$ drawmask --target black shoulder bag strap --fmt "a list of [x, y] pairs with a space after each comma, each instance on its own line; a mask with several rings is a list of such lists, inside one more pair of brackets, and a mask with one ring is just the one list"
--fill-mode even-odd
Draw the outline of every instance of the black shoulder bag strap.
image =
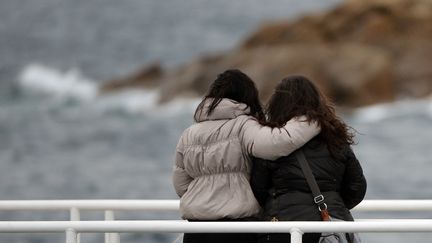
[[322, 217], [323, 221], [330, 221], [329, 214], [327, 209], [327, 205], [325, 203], [325, 199], [321, 192], [313, 174], [308, 162], [302, 150], [300, 149], [295, 152], [295, 154], [308, 184], [312, 192], [313, 196], [314, 203], [317, 205]]

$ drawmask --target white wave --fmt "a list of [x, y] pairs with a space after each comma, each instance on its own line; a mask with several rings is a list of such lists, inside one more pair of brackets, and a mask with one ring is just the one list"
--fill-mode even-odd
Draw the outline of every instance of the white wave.
[[391, 103], [379, 104], [361, 108], [357, 109], [354, 113], [354, 118], [358, 121], [362, 122], [369, 123], [379, 122], [384, 120], [393, 118], [410, 116], [419, 115], [423, 114], [432, 118], [432, 99], [422, 99], [418, 100], [408, 100], [398, 101]]
[[31, 64], [24, 68], [19, 77], [18, 81], [20, 88], [29, 93], [44, 94], [52, 95], [57, 98], [74, 98], [87, 101], [95, 98], [98, 93], [98, 87], [94, 82], [86, 78], [77, 70], [71, 70], [64, 72], [39, 64]]
[[380, 105], [376, 105], [360, 108], [355, 111], [354, 116], [358, 121], [365, 122], [377, 122], [389, 117], [390, 110], [391, 104], [378, 104]]
[[157, 90], [125, 90], [114, 93], [101, 96], [96, 100], [95, 99], [94, 107], [99, 110], [104, 112], [115, 111], [123, 111], [126, 113], [137, 114], [144, 113], [144, 112], [155, 108], [158, 104], [159, 94]]
[[200, 102], [202, 98], [193, 98], [179, 97], [165, 104], [159, 106], [158, 109], [161, 113], [159, 114], [164, 116], [175, 115], [181, 113], [193, 113]]
[[428, 103], [428, 110], [427, 108], [429, 116], [432, 120], [432, 97], [431, 95], [428, 99], [429, 103], [428, 101], [429, 105]]
[[[165, 104], [159, 105], [160, 94], [157, 89], [148, 90], [140, 89], [130, 89], [116, 92], [111, 94], [99, 95], [99, 87], [97, 83], [85, 77], [77, 70], [71, 70], [64, 72], [39, 64], [31, 64], [24, 68], [18, 79], [19, 88], [29, 94], [36, 94], [49, 95], [59, 101], [73, 99], [81, 101], [91, 101], [91, 103], [86, 102], [88, 108], [95, 112], [118, 112], [130, 114], [144, 114], [148, 113], [157, 116], [168, 116], [176, 114], [180, 112], [189, 112], [194, 110], [199, 101], [198, 99], [188, 98], [178, 98]], [[57, 106], [63, 103], [53, 102]]]
[[132, 89], [101, 96], [94, 102], [93, 107], [102, 112], [120, 111], [129, 114], [148, 114], [154, 116], [168, 116], [175, 115], [182, 112], [192, 112], [198, 104], [199, 100], [195, 98], [177, 98], [170, 102], [162, 104], [159, 103], [160, 95], [159, 91], [155, 89], [146, 90], [142, 89]]

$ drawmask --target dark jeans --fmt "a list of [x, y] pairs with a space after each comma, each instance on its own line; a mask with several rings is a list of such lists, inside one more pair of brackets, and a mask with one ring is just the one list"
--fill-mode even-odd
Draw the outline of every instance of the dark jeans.
[[233, 233], [184, 233], [183, 243], [256, 243], [256, 234], [250, 233], [237, 233], [239, 234]]
[[[257, 238], [257, 234], [253, 233], [184, 233], [183, 243], [256, 243]], [[192, 222], [205, 222], [228, 221], [256, 221], [256, 218], [243, 218], [241, 219], [229, 219], [211, 220], [213, 221], [207, 220], [203, 221], [197, 220], [189, 220]]]
[[[257, 243], [290, 243], [290, 234], [259, 234], [258, 236]], [[321, 235], [320, 233], [308, 233], [303, 235], [302, 240], [303, 243], [318, 243], [319, 239]]]

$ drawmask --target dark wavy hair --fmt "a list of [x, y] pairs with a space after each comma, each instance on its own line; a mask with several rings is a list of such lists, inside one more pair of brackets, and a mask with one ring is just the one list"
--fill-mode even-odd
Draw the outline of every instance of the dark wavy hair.
[[259, 120], [265, 119], [264, 113], [261, 104], [259, 100], [258, 91], [252, 79], [238, 69], [229, 69], [218, 75], [215, 81], [211, 85], [206, 95], [196, 109], [194, 117], [196, 122], [198, 113], [203, 112], [203, 107], [207, 99], [213, 99], [207, 112], [207, 115], [210, 115], [221, 101], [221, 100], [225, 98], [246, 104], [249, 109], [250, 107], [250, 115], [253, 116]]
[[274, 93], [271, 97], [267, 105], [268, 125], [272, 127], [281, 127], [289, 120], [298, 116], [306, 116], [307, 122], [317, 122], [321, 128], [321, 133], [316, 137], [326, 143], [331, 153], [335, 157], [340, 157], [347, 145], [354, 145], [354, 133], [353, 129], [345, 124], [342, 119], [336, 115], [334, 106], [324, 94], [308, 79], [302, 76], [290, 76], [285, 78], [277, 85]]

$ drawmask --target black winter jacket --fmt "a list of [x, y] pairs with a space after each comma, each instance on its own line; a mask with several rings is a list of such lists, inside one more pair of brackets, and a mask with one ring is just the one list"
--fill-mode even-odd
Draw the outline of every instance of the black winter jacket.
[[[294, 153], [290, 155], [280, 158], [275, 161], [270, 161], [259, 159], [254, 159], [254, 165], [251, 178], [251, 185], [256, 198], [264, 210], [264, 216], [266, 220], [275, 217], [279, 220], [306, 221], [319, 221], [321, 220], [319, 211], [313, 201], [313, 197], [299, 164]], [[348, 210], [354, 207], [362, 201], [366, 192], [366, 181], [362, 169], [351, 148], [347, 145], [342, 157], [336, 160], [330, 153], [326, 144], [321, 142], [317, 139], [313, 139], [301, 148], [305, 155], [320, 189], [325, 198], [331, 216], [348, 221], [354, 220]]]

